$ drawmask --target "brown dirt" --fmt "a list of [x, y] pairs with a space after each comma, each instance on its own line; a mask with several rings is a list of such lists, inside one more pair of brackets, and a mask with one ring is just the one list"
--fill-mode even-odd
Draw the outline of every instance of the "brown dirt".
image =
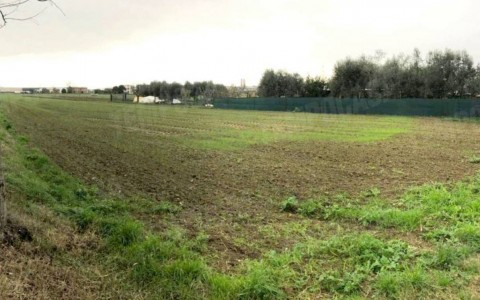
[[[299, 143], [285, 142], [253, 146], [240, 151], [208, 151], [188, 148], [166, 142], [163, 149], [152, 149], [148, 136], [140, 136], [134, 132], [113, 132], [108, 128], [69, 128], [66, 124], [50, 122], [34, 114], [22, 119], [17, 113], [12, 120], [17, 131], [30, 137], [33, 144], [39, 147], [60, 166], [69, 172], [108, 191], [121, 195], [144, 194], [156, 199], [167, 199], [181, 204], [185, 209], [172, 221], [194, 232], [205, 230], [210, 236], [210, 245], [220, 260], [219, 264], [225, 269], [246, 257], [257, 257], [266, 248], [280, 249], [288, 246], [299, 238], [295, 237], [269, 241], [256, 230], [260, 226], [297, 220], [298, 216], [279, 213], [278, 203], [288, 196], [294, 195], [301, 200], [345, 192], [354, 196], [367, 189], [377, 186], [385, 197], [397, 197], [406, 187], [432, 182], [451, 182], [473, 175], [478, 169], [478, 165], [469, 163], [467, 157], [473, 153], [480, 153], [480, 128], [478, 124], [454, 122], [431, 118], [418, 118], [413, 132], [378, 142], [364, 143], [320, 141]], [[252, 246], [256, 240], [261, 240], [264, 248], [259, 249]], [[241, 238], [253, 241], [250, 245], [237, 242]], [[125, 146], [130, 140], [133, 145]]]
[[15, 224], [10, 220], [8, 220], [7, 223], [6, 227], [3, 231], [3, 237], [0, 243], [1, 244], [8, 246], [13, 246], [19, 243], [24, 242], [32, 242], [33, 240], [32, 234], [30, 232], [26, 227]]
[[[232, 152], [206, 151], [170, 145], [164, 149], [149, 149], [148, 138], [144, 139], [136, 152], [113, 143], [105, 138], [105, 132], [74, 132], [58, 127], [62, 124], [35, 123], [17, 127], [20, 132], [27, 134], [32, 138], [33, 144], [38, 146], [57, 163], [73, 174], [114, 191], [127, 194], [140, 192], [156, 198], [183, 201], [185, 205], [233, 196], [253, 200], [257, 197], [281, 198], [287, 195], [295, 195], [301, 198], [317, 197], [321, 195], [346, 192], [354, 195], [371, 187], [379, 187], [386, 196], [396, 195], [406, 187], [434, 181], [446, 182], [460, 179], [475, 173], [479, 167], [467, 161], [468, 153], [480, 153], [480, 125], [450, 122], [434, 119], [418, 119], [415, 132], [398, 136], [389, 140], [366, 144], [322, 141], [298, 143], [286, 142], [251, 147], [245, 150]], [[128, 142], [130, 134], [125, 134], [123, 142]]]

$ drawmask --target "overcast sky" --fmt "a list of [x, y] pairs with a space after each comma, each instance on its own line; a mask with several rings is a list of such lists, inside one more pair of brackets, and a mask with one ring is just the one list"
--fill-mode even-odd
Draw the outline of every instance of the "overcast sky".
[[[281, 69], [303, 75], [330, 76], [335, 62], [348, 56], [370, 55], [380, 48], [389, 55], [403, 53], [409, 54], [416, 46], [423, 54], [433, 49], [467, 50], [476, 62], [480, 62], [480, 1], [468, 0], [408, 0], [398, 1], [376, 0], [156, 0], [55, 0], [67, 16], [51, 6], [33, 22], [11, 22], [0, 31], [0, 86], [86, 86], [90, 88], [107, 87], [120, 84], [134, 84], [159, 80], [184, 82], [189, 81], [211, 80], [228, 85], [239, 85], [242, 78], [246, 79], [247, 85], [257, 85], [265, 68]], [[33, 3], [17, 12], [17, 17], [31, 15], [46, 4]]]

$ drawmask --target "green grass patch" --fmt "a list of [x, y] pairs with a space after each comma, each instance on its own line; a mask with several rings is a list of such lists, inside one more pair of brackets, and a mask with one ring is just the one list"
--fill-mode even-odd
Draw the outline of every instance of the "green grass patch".
[[480, 164], [480, 156], [474, 155], [475, 156], [471, 156], [468, 160], [470, 163], [475, 164]]
[[[345, 115], [299, 114], [284, 112], [206, 110], [198, 108], [164, 106], [126, 105], [103, 102], [69, 101], [31, 97], [10, 96], [2, 96], [4, 105], [10, 110], [24, 110], [56, 123], [73, 128], [103, 128], [112, 130], [121, 126], [124, 130], [135, 130], [135, 139], [142, 144], [147, 140], [150, 146], [152, 134], [161, 142], [200, 149], [229, 151], [243, 149], [250, 146], [289, 141], [298, 142], [318, 141], [353, 142], [373, 142], [390, 138], [396, 135], [410, 132], [414, 127], [414, 118], [400, 117]], [[129, 140], [125, 146], [133, 142]]]
[[[308, 200], [296, 205], [298, 212], [310, 217], [328, 220], [350, 220], [366, 225], [380, 226], [386, 228], [394, 228], [406, 231], [421, 231], [426, 234], [434, 232], [440, 228], [463, 228], [475, 228], [480, 221], [480, 174], [449, 187], [442, 184], [431, 184], [413, 188], [408, 191], [401, 197], [393, 202], [389, 199], [381, 199], [379, 190], [374, 196], [370, 190], [362, 194], [361, 199], [328, 199]], [[470, 238], [476, 240], [475, 235]]]

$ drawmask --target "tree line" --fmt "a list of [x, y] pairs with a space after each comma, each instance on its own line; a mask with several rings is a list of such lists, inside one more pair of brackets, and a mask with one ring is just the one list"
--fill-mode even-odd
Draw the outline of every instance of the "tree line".
[[194, 83], [187, 82], [183, 84], [177, 83], [178, 82], [169, 83], [165, 81], [154, 81], [149, 84], [141, 84], [136, 86], [136, 94], [140, 96], [145, 96], [152, 95], [166, 100], [179, 99], [190, 99], [194, 101], [200, 101], [223, 97], [229, 97], [229, 91], [226, 86], [220, 84], [216, 84], [211, 81], [194, 82]]
[[264, 72], [258, 87], [258, 95], [261, 97], [323, 97], [329, 94], [328, 86], [326, 80], [319, 77], [308, 77], [305, 79], [296, 73], [292, 74], [282, 71], [276, 71], [269, 69]]
[[372, 57], [362, 56], [356, 59], [348, 58], [336, 63], [331, 80], [308, 77], [304, 79], [299, 75], [280, 71], [266, 70], [262, 77], [258, 89], [259, 97], [321, 97], [329, 95], [340, 98], [437, 98], [474, 97], [480, 93], [480, 66], [475, 66], [472, 58], [466, 51], [440, 50], [430, 51], [424, 58], [416, 48], [411, 55], [399, 55], [385, 59], [382, 53]]

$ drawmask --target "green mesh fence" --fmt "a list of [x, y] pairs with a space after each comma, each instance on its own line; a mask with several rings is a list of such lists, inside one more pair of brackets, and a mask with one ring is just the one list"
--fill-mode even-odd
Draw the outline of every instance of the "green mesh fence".
[[279, 111], [296, 111], [316, 113], [339, 114], [367, 114], [390, 115], [419, 116], [438, 116], [461, 117], [480, 117], [480, 100], [472, 99], [355, 99], [319, 98], [225, 98], [221, 99], [216, 99], [212, 102], [216, 108], [227, 109], [254, 110]]
[[133, 102], [135, 95], [127, 94], [110, 94], [109, 97], [110, 97], [110, 101], [117, 102], [126, 102], [133, 103]]

